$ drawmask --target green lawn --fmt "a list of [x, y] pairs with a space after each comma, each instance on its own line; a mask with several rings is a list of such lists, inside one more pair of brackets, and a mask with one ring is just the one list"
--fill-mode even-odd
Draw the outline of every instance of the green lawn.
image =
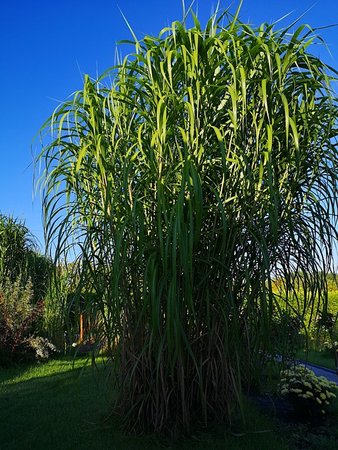
[[105, 409], [105, 393], [92, 375], [90, 368], [83, 369], [86, 360], [79, 360], [75, 362], [74, 369], [71, 361], [59, 359], [37, 366], [0, 371], [0, 450], [11, 449], [34, 449], [107, 448], [107, 443], [110, 436], [108, 431], [104, 426], [101, 414]]
[[307, 352], [303, 350], [299, 350], [295, 356], [300, 359], [316, 365], [324, 367], [332, 370], [336, 370], [335, 361], [333, 351], [326, 350], [320, 351], [310, 350]]
[[222, 428], [190, 438], [174, 442], [163, 441], [154, 436], [138, 437], [124, 436], [118, 429], [118, 421], [114, 419], [104, 420], [108, 415], [110, 394], [104, 387], [103, 379], [105, 375], [104, 366], [100, 363], [98, 372], [93, 372], [90, 367], [85, 367], [85, 359], [76, 360], [72, 369], [73, 362], [66, 359], [58, 359], [37, 366], [0, 370], [0, 450], [92, 449], [151, 450], [162, 448], [181, 450], [209, 448], [215, 450], [221, 449], [240, 450], [250, 449], [269, 450], [287, 449], [284, 439], [275, 432], [276, 426], [272, 421], [262, 414], [251, 404], [246, 404], [247, 426], [233, 424], [232, 430], [226, 433]]
[[249, 402], [245, 403], [246, 427], [238, 421], [228, 430], [220, 428], [197, 435], [192, 438], [171, 442], [153, 436], [136, 437], [126, 436], [119, 431], [117, 418], [109, 417], [111, 393], [105, 387], [104, 379], [106, 375], [102, 361], [98, 363], [98, 371], [93, 371], [90, 367], [85, 365], [86, 360], [82, 358], [77, 360], [59, 359], [35, 366], [23, 366], [0, 371], [0, 450], [7, 450], [72, 450], [76, 449], [105, 450], [155, 450], [160, 449], [185, 450], [203, 450], [207, 448], [213, 450], [272, 450], [303, 449], [330, 450], [334, 448], [338, 439], [338, 400], [333, 405], [333, 413], [324, 424], [299, 424], [279, 421], [270, 415], [265, 415]]

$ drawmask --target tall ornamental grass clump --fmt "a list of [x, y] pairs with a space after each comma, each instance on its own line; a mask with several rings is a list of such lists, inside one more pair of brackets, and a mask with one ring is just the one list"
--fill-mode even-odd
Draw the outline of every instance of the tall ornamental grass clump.
[[18, 282], [24, 287], [31, 282], [33, 291], [32, 300], [33, 303], [43, 300], [48, 288], [49, 280], [49, 276], [52, 264], [50, 259], [39, 253], [37, 243], [35, 238], [23, 222], [16, 218], [9, 216], [0, 213], [0, 286], [4, 283], [11, 283], [14, 285]]
[[36, 251], [37, 247], [34, 238], [26, 226], [22, 222], [17, 219], [0, 213], [0, 281], [8, 279], [13, 282], [20, 277], [24, 277], [26, 281], [29, 277], [30, 259], [30, 255]]
[[231, 420], [235, 405], [240, 403], [242, 386], [250, 387], [254, 375], [262, 373], [264, 361], [274, 350], [270, 337], [274, 314], [281, 308], [272, 287], [274, 277], [282, 280], [283, 303], [295, 298], [300, 283], [306, 305], [315, 306], [315, 299], [326, 302], [326, 273], [331, 263], [337, 211], [337, 103], [330, 83], [336, 73], [309, 51], [309, 45], [318, 40], [309, 26], [276, 30], [274, 25], [264, 24], [256, 29], [240, 22], [236, 16], [225, 24], [227, 16], [213, 15], [203, 30], [193, 14], [194, 25], [189, 29], [185, 22], [175, 22], [156, 37], [150, 36], [135, 42], [135, 52], [94, 82], [86, 75], [83, 88], [58, 108], [45, 124], [46, 141], [38, 160], [45, 166], [42, 181], [47, 242], [58, 260], [64, 260], [74, 248], [81, 276], [78, 287], [95, 293], [102, 331], [115, 366], [117, 393], [116, 406], [129, 432], [190, 430], [193, 423]]

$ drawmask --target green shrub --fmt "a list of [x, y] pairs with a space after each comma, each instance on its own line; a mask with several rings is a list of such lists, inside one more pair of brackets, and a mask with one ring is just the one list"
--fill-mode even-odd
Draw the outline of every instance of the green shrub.
[[282, 358], [291, 358], [295, 357], [296, 349], [301, 345], [302, 339], [301, 333], [303, 329], [303, 322], [301, 316], [291, 314], [286, 310], [274, 315], [274, 325], [271, 334], [271, 338], [276, 354], [282, 356]]
[[325, 414], [329, 405], [331, 404], [331, 400], [336, 397], [335, 391], [338, 386], [333, 382], [328, 381], [325, 377], [319, 377], [314, 374], [314, 372], [303, 365], [299, 365], [289, 369], [281, 371], [281, 380], [279, 386], [279, 391], [282, 396], [288, 398], [293, 404], [295, 408], [301, 410], [302, 414], [311, 415]]
[[30, 280], [23, 285], [19, 276], [13, 283], [8, 277], [0, 283], [0, 365], [2, 360], [6, 361], [11, 359], [19, 349], [24, 340], [28, 335], [34, 322], [42, 315], [42, 302], [32, 304], [33, 292], [32, 284]]
[[48, 360], [52, 356], [58, 352], [56, 347], [46, 338], [39, 336], [31, 336], [24, 341], [20, 347], [20, 350], [31, 359], [40, 361], [43, 360]]

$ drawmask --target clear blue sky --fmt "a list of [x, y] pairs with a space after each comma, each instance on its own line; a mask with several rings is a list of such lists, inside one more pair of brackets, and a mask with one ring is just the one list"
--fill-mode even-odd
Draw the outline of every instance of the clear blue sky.
[[[1, 62], [0, 77], [1, 95], [0, 118], [0, 212], [23, 219], [34, 234], [43, 242], [41, 206], [38, 196], [33, 200], [33, 190], [32, 141], [40, 127], [60, 101], [64, 100], [74, 91], [81, 88], [82, 75], [87, 73], [93, 77], [114, 64], [114, 55], [117, 41], [130, 38], [130, 33], [119, 10], [119, 6], [139, 38], [147, 34], [157, 34], [165, 26], [182, 17], [182, 0], [59, 0], [54, 2], [50, 0], [14, 0], [0, 2], [0, 30]], [[240, 15], [242, 21], [258, 24], [277, 20], [287, 13], [292, 12], [289, 22], [309, 10], [301, 20], [314, 27], [338, 23], [338, 2], [334, 0], [315, 0], [281, 1], [245, 0]], [[315, 50], [332, 65], [338, 68], [338, 27], [321, 31], [332, 53], [332, 58], [321, 48]], [[198, 5], [200, 21], [205, 21], [213, 10], [217, 2], [209, 0], [199, 0]], [[228, 7], [231, 1], [221, 0], [221, 7]], [[38, 152], [38, 146], [34, 145], [33, 152]]]

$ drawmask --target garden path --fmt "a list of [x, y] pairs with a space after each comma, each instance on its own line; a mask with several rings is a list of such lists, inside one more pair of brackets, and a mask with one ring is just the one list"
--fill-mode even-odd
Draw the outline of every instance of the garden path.
[[299, 361], [303, 364], [310, 369], [318, 376], [322, 376], [326, 378], [330, 381], [334, 382], [338, 385], [338, 376], [336, 372], [336, 371], [322, 367], [308, 363], [304, 361]]

